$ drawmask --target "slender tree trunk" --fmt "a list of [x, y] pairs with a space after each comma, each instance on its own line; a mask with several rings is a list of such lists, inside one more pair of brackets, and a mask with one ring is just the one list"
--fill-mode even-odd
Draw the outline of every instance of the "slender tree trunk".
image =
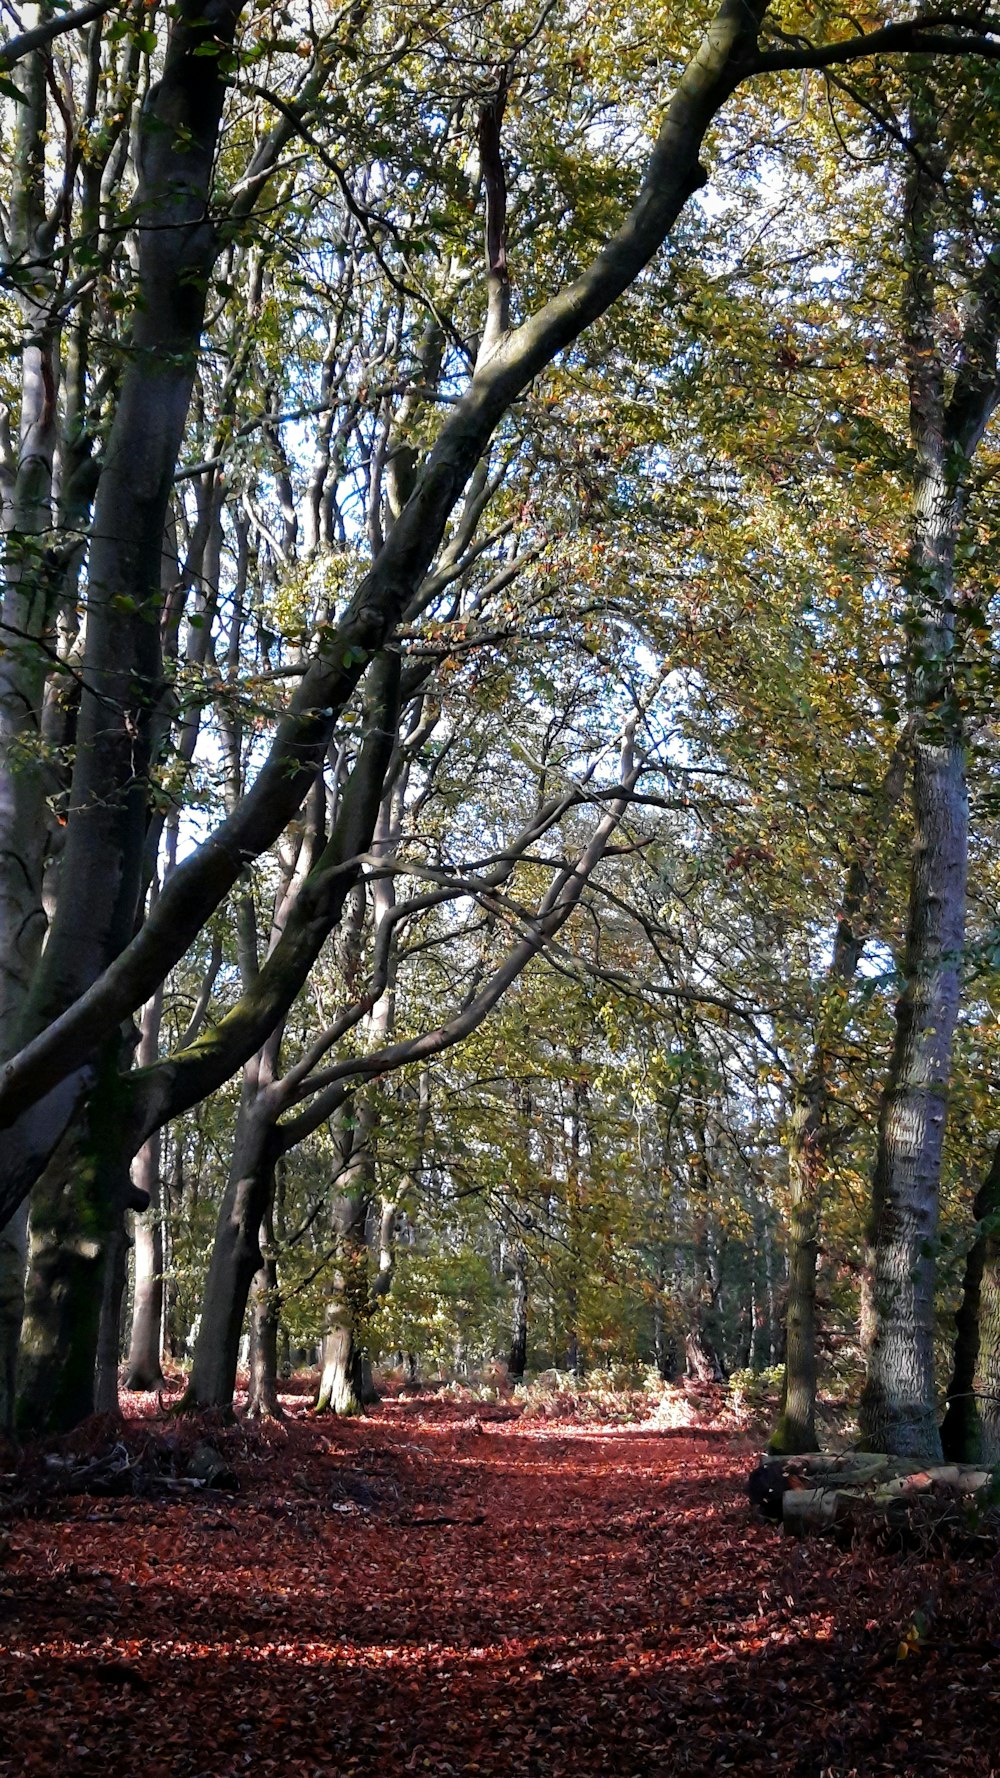
[[699, 1147], [691, 1168], [691, 1185], [693, 1216], [693, 1246], [694, 1290], [690, 1306], [690, 1323], [684, 1338], [687, 1375], [701, 1382], [724, 1381], [726, 1373], [723, 1357], [719, 1314], [721, 1278], [717, 1248], [711, 1225], [711, 1198], [707, 1148], [708, 1130], [703, 1124], [698, 1132]]
[[[16, 1046], [17, 1028], [41, 951], [46, 925], [42, 896], [43, 862], [49, 826], [46, 774], [39, 737], [47, 664], [44, 646], [55, 608], [53, 577], [47, 568], [42, 542], [50, 528], [53, 466], [58, 434], [58, 328], [48, 313], [54, 282], [50, 258], [45, 249], [45, 143], [50, 59], [44, 50], [29, 55], [13, 73], [21, 99], [14, 107], [14, 153], [9, 196], [9, 260], [33, 266], [32, 278], [13, 285], [23, 331], [18, 441], [3, 465], [7, 493], [0, 521], [5, 538], [2, 610], [5, 644], [0, 654], [0, 1057], [7, 1057]], [[26, 1200], [0, 1230], [0, 1429], [13, 1425], [16, 1364], [22, 1324], [27, 1251], [28, 1206]], [[33, 5], [24, 9], [26, 26], [40, 21], [43, 9]]]
[[942, 1449], [946, 1461], [979, 1462], [985, 1455], [984, 1446], [989, 1447], [989, 1461], [995, 1461], [1000, 1454], [1000, 1403], [993, 1402], [985, 1373], [991, 1376], [992, 1394], [997, 1392], [1000, 1369], [1000, 1191], [1000, 1149], [998, 1145], [990, 1169], [974, 1202], [975, 1238], [967, 1256], [961, 1301], [955, 1317], [956, 1334], [952, 1374], [941, 1432]]
[[181, 1126], [177, 1126], [170, 1165], [161, 1184], [165, 1192], [164, 1217], [161, 1223], [164, 1279], [163, 1292], [162, 1351], [175, 1364], [181, 1356], [182, 1343], [178, 1320], [178, 1286], [173, 1264], [172, 1241], [172, 1227], [184, 1200], [186, 1184], [182, 1131]]
[[522, 1380], [526, 1369], [528, 1332], [528, 1285], [526, 1255], [523, 1243], [518, 1241], [514, 1252], [511, 1338], [507, 1363], [508, 1375], [516, 1381]]
[[9, 1432], [13, 1429], [16, 1391], [17, 1355], [21, 1337], [28, 1244], [28, 1204], [27, 1199], [0, 1232], [0, 1432]]
[[248, 1063], [235, 1136], [228, 1186], [220, 1211], [202, 1302], [201, 1318], [189, 1383], [183, 1399], [183, 1407], [231, 1410], [235, 1390], [241, 1337], [250, 1287], [261, 1265], [259, 1233], [272, 1193], [275, 1161], [273, 1124], [259, 1100], [256, 1071]]
[[678, 1373], [679, 1363], [676, 1339], [669, 1325], [666, 1310], [669, 1280], [666, 1249], [661, 1242], [656, 1248], [655, 1281], [655, 1291], [653, 1303], [653, 1342], [654, 1360], [659, 1377], [664, 1381], [673, 1381]]
[[846, 990], [856, 975], [873, 909], [870, 858], [876, 850], [878, 834], [899, 802], [905, 783], [906, 751], [901, 744], [895, 750], [875, 805], [876, 832], [870, 834], [849, 867], [829, 971], [824, 988], [808, 1075], [797, 1091], [789, 1121], [787, 1147], [789, 1174], [788, 1282], [785, 1328], [785, 1366], [780, 1413], [768, 1448], [785, 1455], [818, 1449], [815, 1420], [818, 1371], [816, 1348], [817, 1325], [816, 1296], [822, 1188], [826, 1172], [827, 1122], [829, 1095], [829, 1050], [847, 1012]]
[[[149, 1209], [136, 1218], [134, 1232], [134, 1293], [132, 1325], [125, 1386], [134, 1391], [151, 1391], [163, 1387], [162, 1346], [164, 1307], [163, 1197], [161, 1179], [161, 1133], [155, 1130], [143, 1145], [133, 1163], [132, 1176], [136, 1187], [148, 1197]], [[139, 1066], [150, 1066], [156, 1059], [163, 994], [158, 994], [146, 1008], [138, 1057]]]
[[123, 1302], [127, 1280], [128, 1237], [125, 1225], [125, 1212], [122, 1206], [105, 1246], [103, 1283], [95, 1366], [94, 1409], [99, 1414], [116, 1414], [119, 1410], [119, 1368], [121, 1353], [122, 1319]]
[[333, 1222], [336, 1236], [337, 1250], [328, 1288], [322, 1360], [322, 1372], [315, 1410], [347, 1417], [363, 1412], [365, 1385], [362, 1367], [361, 1339], [368, 1308], [368, 1262], [365, 1233], [370, 1198], [363, 1184], [368, 1182], [366, 1178], [352, 1190], [338, 1194], [333, 1207]]
[[247, 1411], [251, 1418], [278, 1419], [284, 1417], [278, 1390], [278, 1353], [280, 1310], [277, 1266], [272, 1229], [266, 1220], [259, 1233], [263, 1261], [254, 1278], [251, 1294], [249, 1376]]
[[144, 1145], [133, 1171], [136, 1184], [150, 1193], [150, 1210], [136, 1219], [134, 1231], [134, 1294], [132, 1323], [125, 1386], [132, 1391], [153, 1391], [163, 1387], [162, 1340], [164, 1316], [164, 1281], [165, 1265], [162, 1212], [159, 1185], [159, 1139], [157, 1134]]
[[975, 1385], [981, 1432], [979, 1459], [994, 1468], [1000, 1465], [1000, 1229], [992, 1225], [986, 1240], [983, 1267], [979, 1290], [979, 1350]]
[[818, 1253], [818, 1217], [817, 1146], [826, 1097], [825, 1084], [810, 1082], [793, 1109], [788, 1142], [789, 1180], [789, 1214], [788, 1237], [789, 1275], [785, 1327], [786, 1334], [785, 1371], [779, 1417], [769, 1442], [769, 1450], [778, 1453], [810, 1452], [818, 1448], [815, 1424], [817, 1380], [816, 1335], [816, 1273]]

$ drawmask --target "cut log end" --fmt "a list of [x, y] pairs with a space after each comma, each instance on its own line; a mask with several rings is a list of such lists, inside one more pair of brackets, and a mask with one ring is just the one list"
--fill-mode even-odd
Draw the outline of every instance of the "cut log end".
[[839, 1454], [820, 1453], [791, 1458], [764, 1457], [747, 1480], [749, 1501], [768, 1519], [781, 1525], [787, 1534], [802, 1537], [838, 1529], [852, 1536], [867, 1530], [905, 1533], [908, 1526], [927, 1528], [931, 1517], [935, 1529], [973, 1530], [994, 1540], [1000, 1535], [994, 1474], [980, 1465], [964, 1464], [928, 1465], [875, 1453], [848, 1452]]

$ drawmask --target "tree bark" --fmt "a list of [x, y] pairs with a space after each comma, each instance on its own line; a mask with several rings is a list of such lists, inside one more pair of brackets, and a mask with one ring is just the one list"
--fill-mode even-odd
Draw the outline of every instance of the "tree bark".
[[515, 1247], [513, 1263], [513, 1285], [511, 1338], [507, 1364], [508, 1374], [514, 1381], [522, 1381], [525, 1372], [527, 1361], [528, 1323], [528, 1304], [529, 1300], [526, 1255], [523, 1243], [518, 1241]]
[[1000, 1454], [1000, 1404], [993, 1399], [1000, 1389], [1000, 1241], [997, 1234], [1000, 1221], [1000, 1145], [974, 1203], [975, 1238], [967, 1256], [961, 1301], [955, 1317], [956, 1334], [952, 1373], [941, 1431], [942, 1449], [946, 1460], [963, 1462], [996, 1461]]
[[268, 1216], [260, 1230], [262, 1263], [254, 1278], [251, 1293], [249, 1375], [247, 1410], [249, 1418], [279, 1419], [284, 1417], [278, 1390], [278, 1358], [280, 1303], [273, 1230]]
[[994, 1209], [986, 1239], [983, 1268], [979, 1291], [979, 1349], [975, 1386], [981, 1433], [980, 1460], [993, 1468], [1000, 1465], [1000, 1233], [994, 1220], [998, 1212]]
[[[144, 1142], [133, 1163], [132, 1174], [136, 1187], [148, 1197], [149, 1209], [136, 1218], [134, 1230], [134, 1288], [132, 1324], [125, 1386], [132, 1391], [151, 1391], [163, 1387], [162, 1358], [164, 1268], [162, 1183], [160, 1176], [162, 1143], [159, 1131], [154, 1131]], [[144, 1011], [137, 1062], [140, 1067], [151, 1066], [156, 1060], [162, 1014], [162, 991], [158, 991]]]
[[94, 1409], [98, 1414], [117, 1414], [119, 1410], [119, 1367], [121, 1354], [122, 1312], [127, 1276], [128, 1237], [125, 1225], [125, 1213], [123, 1205], [105, 1245], [102, 1290], [95, 1368]]
[[276, 1156], [273, 1117], [257, 1086], [257, 1067], [247, 1064], [227, 1188], [219, 1214], [211, 1258], [203, 1294], [201, 1318], [189, 1382], [181, 1404], [185, 1409], [218, 1408], [228, 1413], [232, 1408], [243, 1325], [250, 1288], [262, 1260], [258, 1233], [270, 1203]]
[[134, 1230], [134, 1293], [132, 1322], [125, 1385], [130, 1391], [149, 1392], [163, 1387], [162, 1346], [165, 1264], [159, 1170], [160, 1139], [157, 1132], [143, 1147], [133, 1168], [133, 1177], [138, 1187], [150, 1193], [150, 1209], [136, 1220]]
[[25, 1280], [28, 1248], [28, 1201], [26, 1200], [0, 1232], [0, 1431], [9, 1432], [13, 1429], [15, 1408], [17, 1360], [23, 1319]]
[[15, 1422], [19, 1431], [44, 1434], [69, 1430], [95, 1410], [96, 1365], [106, 1282], [109, 1315], [114, 1311], [115, 1266], [124, 1260], [123, 1246], [116, 1260], [115, 1247], [127, 1205], [140, 1203], [129, 1178], [127, 1134], [117, 1117], [117, 1056], [107, 1059], [87, 1111], [61, 1143], [32, 1197], [30, 1245], [24, 1320], [18, 1365]]
[[940, 1453], [933, 1370], [933, 1311], [940, 1171], [964, 929], [967, 816], [964, 757], [961, 745], [940, 746], [918, 741], [914, 764], [913, 812], [916, 829], [906, 961], [907, 985], [897, 1007], [897, 1036], [880, 1115], [872, 1220], [874, 1333], [859, 1416], [863, 1445], [895, 1455], [937, 1457]]
[[[942, 180], [929, 177], [926, 160], [914, 156], [907, 197], [908, 259], [904, 318], [910, 394], [910, 427], [916, 461], [913, 532], [907, 568], [907, 694], [914, 721], [912, 800], [914, 831], [903, 991], [897, 1003], [895, 1041], [880, 1112], [871, 1222], [873, 1333], [859, 1415], [862, 1442], [870, 1449], [934, 1459], [940, 1455], [933, 1363], [933, 1312], [940, 1173], [964, 937], [968, 820], [963, 719], [954, 681], [955, 627], [955, 554], [970, 461], [997, 401], [998, 268], [992, 257], [986, 263], [963, 339], [959, 366], [949, 398], [938, 337], [936, 256]], [[915, 140], [944, 174], [939, 122], [930, 83], [915, 75], [911, 119]]]
[[[28, 56], [18, 69], [14, 151], [9, 208], [9, 255], [11, 263], [32, 265], [31, 281], [13, 283], [23, 332], [18, 446], [4, 467], [9, 493], [0, 516], [5, 539], [2, 611], [4, 647], [0, 652], [0, 1058], [11, 1054], [46, 929], [42, 894], [43, 862], [50, 821], [39, 733], [47, 663], [42, 645], [52, 625], [56, 579], [44, 544], [51, 525], [53, 464], [58, 434], [58, 328], [49, 312], [55, 283], [45, 250], [45, 139], [48, 105], [47, 54], [42, 49]], [[0, 1428], [13, 1425], [16, 1364], [23, 1316], [28, 1210], [26, 1199], [0, 1230]], [[24, 16], [35, 26], [43, 22], [42, 7], [29, 6]]]
[[315, 1408], [317, 1412], [330, 1412], [344, 1417], [363, 1413], [365, 1388], [362, 1364], [362, 1333], [369, 1306], [368, 1258], [365, 1235], [372, 1185], [369, 1155], [363, 1146], [363, 1131], [361, 1147], [356, 1146], [346, 1188], [339, 1191], [333, 1203], [331, 1220], [336, 1242], [336, 1252], [328, 1287], [320, 1383]]

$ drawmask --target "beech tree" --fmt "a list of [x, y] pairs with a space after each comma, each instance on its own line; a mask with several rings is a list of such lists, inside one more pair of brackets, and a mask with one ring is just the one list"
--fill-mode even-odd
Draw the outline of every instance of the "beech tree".
[[[9, 1410], [29, 1191], [32, 1238], [19, 1386], [27, 1424], [67, 1424], [90, 1406], [102, 1302], [111, 1328], [120, 1291], [124, 1211], [150, 1197], [158, 1131], [244, 1070], [242, 1109], [191, 1389], [193, 1401], [227, 1401], [277, 1157], [341, 1110], [353, 1082], [426, 1057], [465, 1036], [573, 914], [644, 769], [627, 759], [589, 834], [578, 834], [470, 1004], [434, 1030], [324, 1061], [335, 1044], [385, 996], [376, 937], [372, 986], [281, 1072], [284, 1024], [367, 872], [408, 709], [449, 655], [406, 658], [434, 624], [495, 623], [491, 604], [522, 569], [537, 464], [552, 440], [539, 419], [580, 354], [615, 349], [600, 327], [614, 305], [645, 292], [650, 267], [707, 181], [726, 135], [753, 141], [758, 91], [779, 98], [808, 72], [954, 63], [987, 70], [1000, 53], [988, 14], [914, 14], [864, 30], [725, 1], [717, 10], [652, 21], [663, 47], [637, 41], [627, 9], [597, 23], [496, 7], [432, 24], [364, 3], [324, 19], [181, 2], [167, 17], [144, 7], [34, 8], [5, 54], [10, 190], [5, 247], [18, 351], [17, 438], [6, 453], [0, 904], [5, 1059], [0, 1083], [4, 1378]], [[904, 1373], [918, 1366], [922, 1443], [929, 1442], [929, 1270], [913, 1243], [932, 1240], [941, 1119], [907, 1071], [935, 1033], [932, 1097], [946, 1084], [961, 945], [963, 734], [946, 698], [954, 633], [953, 565], [971, 456], [992, 411], [990, 251], [951, 388], [931, 349], [935, 203], [922, 186], [912, 194], [908, 314], [917, 481], [909, 583], [915, 822], [925, 832], [930, 798], [947, 801], [950, 857], [936, 838], [921, 850], [896, 1054], [887, 1090], [876, 1179], [874, 1302], [880, 1318], [863, 1412], [865, 1436], [908, 1440], [916, 1420]], [[236, 906], [241, 991], [211, 1012], [211, 994], [170, 1053], [160, 1053], [164, 985], [221, 910]], [[568, 223], [545, 184], [553, 163], [530, 137], [543, 97], [605, 181], [597, 196], [567, 174]], [[172, 807], [212, 758], [200, 713], [213, 707], [227, 755], [225, 808], [198, 839]], [[306, 401], [284, 411], [283, 344], [267, 328], [294, 292], [308, 298], [295, 356], [320, 370]], [[267, 621], [306, 570], [323, 583], [293, 646], [270, 661]], [[242, 884], [281, 847], [271, 941], [253, 949]], [[254, 625], [261, 682], [292, 686], [226, 739]], [[823, 1020], [798, 1097], [798, 1177], [826, 1086]], [[913, 1085], [930, 1146], [897, 1165], [893, 1106], [910, 1116]], [[808, 1302], [815, 1239], [808, 1182], [798, 1191], [802, 1302]], [[548, 794], [512, 848], [517, 859], [566, 811]], [[895, 1241], [906, 1175], [923, 1193], [918, 1235]], [[310, 481], [303, 490], [296, 429], [315, 423]], [[717, 1119], [707, 1110], [690, 1166], [705, 1169]], [[710, 1292], [709, 1220], [696, 1211], [695, 1243]], [[509, 479], [521, 503], [494, 531], [490, 514]], [[510, 858], [473, 885], [474, 895], [501, 890]], [[592, 463], [583, 461], [574, 499], [593, 500]], [[227, 692], [219, 657], [227, 603]], [[132, 1020], [145, 1008], [138, 1068]], [[567, 62], [562, 34], [584, 33]]]
[[[617, 298], [654, 254], [705, 175], [698, 160], [704, 135], [723, 104], [743, 81], [782, 69], [841, 64], [890, 51], [996, 54], [990, 36], [961, 20], [892, 22], [870, 36], [821, 44], [761, 44], [766, 12], [723, 6], [677, 80], [635, 210], [585, 271], [518, 327], [508, 330], [505, 255], [490, 265], [495, 310], [502, 303], [498, 346], [484, 354], [463, 401], [442, 426], [401, 515], [292, 700], [267, 762], [227, 822], [178, 871], [135, 937], [130, 936], [141, 878], [142, 831], [129, 790], [149, 749], [154, 701], [138, 702], [137, 685], [155, 686], [159, 669], [149, 650], [153, 628], [135, 609], [156, 588], [168, 493], [181, 439], [210, 275], [223, 241], [203, 220], [226, 86], [223, 65], [240, 25], [237, 8], [173, 18], [162, 78], [148, 102], [139, 160], [138, 229], [139, 303], [130, 356], [95, 497], [84, 680], [63, 869], [81, 891], [87, 881], [120, 885], [105, 924], [69, 959], [58, 908], [24, 1020], [25, 1046], [6, 1067], [2, 1102], [9, 1121], [6, 1208], [13, 1211], [53, 1149], [53, 1130], [65, 1129], [101, 1043], [151, 993], [235, 880], [243, 861], [271, 844], [298, 806], [320, 764], [332, 717], [354, 688], [368, 659], [383, 644], [434, 556], [462, 489], [503, 414], [527, 383]], [[311, 68], [236, 183], [234, 222], [249, 213], [329, 71], [330, 45], [309, 46]], [[113, 699], [123, 685], [123, 717], [109, 725], [100, 697]], [[29, 1106], [44, 1103], [46, 1136]], [[155, 227], [162, 204], [169, 205], [169, 227]], [[489, 238], [499, 240], [498, 218], [492, 217]]]

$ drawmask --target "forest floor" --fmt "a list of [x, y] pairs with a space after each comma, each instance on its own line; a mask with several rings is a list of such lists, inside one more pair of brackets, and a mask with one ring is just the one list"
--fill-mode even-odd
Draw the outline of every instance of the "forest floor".
[[[299, 1398], [284, 1425], [213, 1433], [238, 1473], [239, 1490], [114, 1499], [64, 1496], [9, 1522], [0, 1551], [0, 1773], [114, 1774], [114, 1778], [228, 1778], [234, 1774], [329, 1775], [471, 1774], [486, 1778], [622, 1778], [728, 1772], [794, 1778], [1000, 1777], [1000, 1562], [790, 1542], [752, 1513], [743, 1492], [752, 1446], [718, 1430], [532, 1421], [503, 1408], [420, 1396], [383, 1404], [361, 1422], [314, 1421]], [[168, 1439], [183, 1422], [155, 1422]]]

